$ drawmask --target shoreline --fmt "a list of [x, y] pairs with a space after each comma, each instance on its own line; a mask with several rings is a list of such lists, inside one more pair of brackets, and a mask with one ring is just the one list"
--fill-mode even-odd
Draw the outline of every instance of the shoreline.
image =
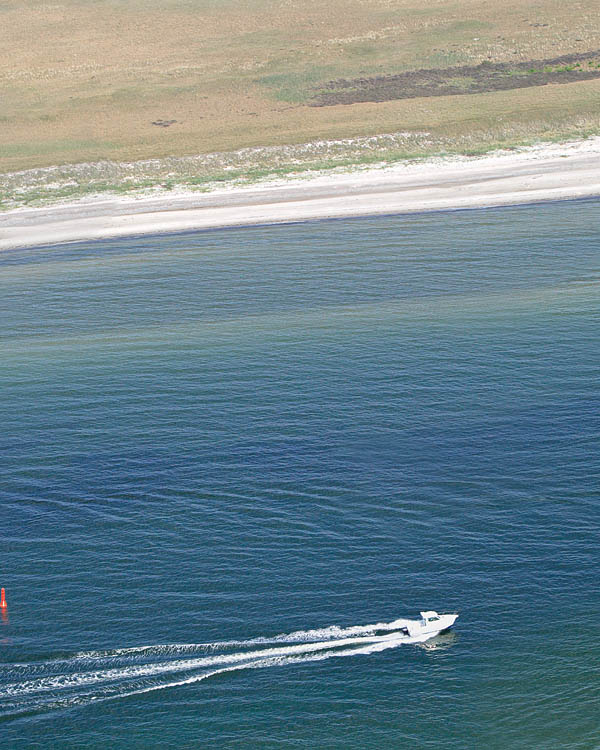
[[303, 173], [283, 179], [261, 181], [252, 185], [230, 186], [206, 192], [174, 190], [120, 197], [95, 196], [69, 203], [60, 203], [38, 208], [18, 208], [0, 214], [0, 250], [14, 249], [130, 236], [157, 235], [197, 230], [292, 223], [303, 221], [505, 206], [600, 196], [600, 137], [560, 144], [541, 144], [512, 152], [495, 152], [482, 157], [450, 157], [339, 172]]

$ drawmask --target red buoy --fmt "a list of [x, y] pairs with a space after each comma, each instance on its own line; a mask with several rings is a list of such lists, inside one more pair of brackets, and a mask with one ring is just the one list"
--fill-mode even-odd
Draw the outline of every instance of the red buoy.
[[5, 589], [1, 587], [0, 594], [0, 608], [3, 609], [7, 609], [7, 603], [5, 593]]

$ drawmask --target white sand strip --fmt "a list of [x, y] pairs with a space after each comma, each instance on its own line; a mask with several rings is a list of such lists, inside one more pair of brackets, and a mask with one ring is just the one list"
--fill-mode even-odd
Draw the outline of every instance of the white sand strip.
[[145, 196], [109, 198], [99, 196], [71, 203], [33, 209], [17, 209], [0, 215], [0, 250], [4, 249], [142, 234], [158, 234], [197, 229], [291, 222], [304, 220], [496, 206], [596, 196], [600, 196], [600, 137], [558, 145], [541, 145], [516, 152], [500, 153], [478, 158], [440, 159], [373, 169], [361, 169], [346, 173], [326, 173], [266, 182], [247, 187], [232, 187], [207, 193], [172, 191]]

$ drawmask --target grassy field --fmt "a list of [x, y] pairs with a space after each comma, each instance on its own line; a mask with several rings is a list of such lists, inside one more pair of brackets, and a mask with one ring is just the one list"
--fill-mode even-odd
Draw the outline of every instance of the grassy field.
[[[446, 151], [481, 151], [494, 146], [600, 132], [600, 5], [562, 0], [506, 0], [502, 4], [481, 0], [429, 0], [426, 7], [411, 0], [197, 0], [60, 0], [53, 2], [0, 0], [3, 43], [0, 47], [0, 172], [85, 162], [126, 161], [228, 152], [238, 149], [365, 137], [385, 133], [409, 133], [387, 150], [392, 158]], [[316, 148], [298, 152], [274, 166], [282, 170], [330, 159]], [[371, 158], [375, 155], [352, 147], [337, 149], [334, 163]], [[559, 61], [564, 55], [580, 56], [569, 63]], [[381, 144], [374, 150], [385, 157], [386, 148]], [[168, 164], [157, 179], [170, 175]], [[212, 178], [224, 171], [221, 161]], [[211, 174], [197, 174], [199, 184]], [[243, 159], [236, 169], [244, 172]]]

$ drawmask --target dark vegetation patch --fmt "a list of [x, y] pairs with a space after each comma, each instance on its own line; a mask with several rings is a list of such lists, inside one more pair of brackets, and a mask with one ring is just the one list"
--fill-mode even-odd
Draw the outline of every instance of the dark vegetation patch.
[[500, 63], [484, 62], [478, 65], [410, 71], [401, 74], [351, 79], [337, 79], [321, 85], [309, 102], [310, 106], [318, 107], [365, 102], [379, 102], [402, 99], [478, 93], [538, 86], [553, 83], [563, 83], [600, 78], [600, 50], [590, 52], [566, 55], [550, 59], [513, 63]]
[[178, 121], [174, 119], [170, 120], [158, 120], [154, 121], [151, 123], [153, 126], [157, 126], [165, 128], [169, 127], [174, 124]]

